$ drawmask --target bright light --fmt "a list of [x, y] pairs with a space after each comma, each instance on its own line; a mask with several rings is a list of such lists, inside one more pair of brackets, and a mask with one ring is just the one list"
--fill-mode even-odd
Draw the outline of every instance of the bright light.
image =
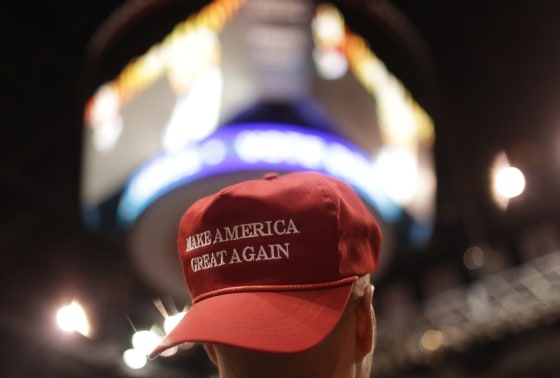
[[324, 4], [317, 7], [317, 14], [312, 23], [312, 30], [316, 45], [312, 55], [319, 74], [322, 78], [329, 80], [335, 80], [345, 75], [348, 69], [348, 63], [345, 53], [344, 55], [345, 29], [344, 20], [339, 12], [334, 6]]
[[[418, 177], [418, 169], [415, 157], [406, 153], [393, 155], [399, 160], [388, 159], [394, 164], [399, 162], [400, 165], [385, 166], [388, 179], [395, 186], [390, 193], [381, 185], [387, 183], [376, 169], [376, 162], [372, 157], [349, 142], [331, 134], [310, 131], [296, 126], [263, 123], [252, 125], [241, 124], [218, 129], [208, 140], [196, 143], [185, 149], [172, 153], [164, 152], [145, 163], [131, 178], [122, 197], [118, 212], [119, 220], [125, 226], [131, 225], [147, 206], [160, 196], [175, 187], [211, 175], [246, 170], [267, 170], [290, 171], [306, 169], [320, 171], [342, 179], [354, 186], [381, 214], [388, 221], [395, 221], [400, 215], [400, 207], [389, 196], [410, 199], [417, 189]], [[208, 155], [215, 147], [218, 152], [216, 160], [208, 159]], [[398, 172], [401, 181], [395, 182], [394, 172]]]
[[325, 45], [332, 46], [340, 45], [344, 41], [345, 35], [345, 28], [344, 21], [341, 15], [334, 6], [327, 4], [323, 4], [317, 7], [317, 15], [314, 19], [312, 25], [312, 29], [315, 35], [315, 37]]
[[383, 148], [380, 152], [378, 156], [376, 169], [378, 182], [383, 186], [387, 194], [397, 203], [403, 205], [409, 204], [413, 199], [418, 187], [418, 163], [414, 155], [409, 151], [405, 149], [397, 149]]
[[313, 53], [313, 58], [319, 74], [323, 79], [330, 80], [335, 80], [344, 76], [348, 70], [348, 62], [345, 55], [337, 50], [322, 50], [316, 49]]
[[123, 360], [128, 367], [132, 369], [141, 369], [146, 365], [147, 361], [147, 356], [143, 352], [133, 348], [127, 350], [123, 352]]
[[187, 312], [181, 312], [174, 315], [167, 317], [164, 322], [164, 330], [166, 334], [167, 334], [173, 330], [181, 320]]
[[169, 121], [164, 129], [162, 137], [162, 144], [168, 150], [177, 150], [189, 142], [195, 142], [200, 140], [212, 133], [218, 125], [222, 87], [222, 75], [220, 70], [215, 68], [208, 68], [195, 79], [189, 91], [185, 94], [179, 96], [176, 102]]
[[496, 157], [492, 167], [492, 186], [491, 188], [494, 200], [499, 207], [506, 210], [510, 199], [519, 196], [525, 190], [525, 178], [522, 172], [518, 168], [511, 166], [511, 165], [505, 153], [501, 152]]
[[90, 326], [87, 317], [83, 308], [80, 304], [76, 302], [72, 302], [72, 303], [61, 308], [57, 313], [56, 317], [57, 323], [62, 330], [68, 332], [77, 332], [85, 336], [88, 336], [90, 331]]
[[142, 352], [146, 356], [162, 341], [162, 337], [154, 332], [149, 330], [141, 330], [134, 333], [132, 337], [132, 344], [135, 350]]
[[96, 149], [101, 152], [106, 152], [112, 150], [117, 143], [122, 133], [124, 122], [120, 110], [120, 106], [118, 94], [112, 86], [108, 85], [104, 85], [98, 89], [95, 96], [89, 104], [88, 111], [88, 119], [89, 125], [93, 132], [93, 144]]
[[280, 130], [255, 130], [241, 131], [234, 141], [234, 145], [235, 151], [243, 162], [250, 163], [264, 162], [272, 164], [283, 162], [290, 164], [300, 164], [309, 169], [318, 168], [324, 158], [326, 145], [325, 141], [316, 136], [293, 132], [286, 131]]
[[223, 162], [227, 155], [227, 147], [223, 141], [217, 138], [215, 139], [210, 139], [204, 142], [201, 146], [201, 150], [200, 150], [202, 161], [206, 164], [210, 166], [217, 165]]
[[500, 169], [495, 173], [494, 180], [494, 191], [499, 195], [508, 199], [510, 199], [518, 196], [524, 191], [525, 187], [525, 178], [522, 172], [518, 168], [509, 166], [510, 167], [504, 167]]
[[441, 331], [437, 330], [428, 330], [424, 332], [420, 339], [420, 348], [424, 351], [429, 352], [433, 352], [438, 350], [444, 345], [445, 341], [445, 335]]
[[170, 118], [163, 131], [162, 142], [165, 149], [174, 151], [179, 149], [188, 143], [198, 141], [209, 135], [218, 125], [223, 82], [221, 69], [218, 67], [220, 46], [218, 37], [212, 30], [203, 27], [194, 29], [190, 32], [170, 40], [168, 53], [169, 69], [168, 78], [177, 96]]

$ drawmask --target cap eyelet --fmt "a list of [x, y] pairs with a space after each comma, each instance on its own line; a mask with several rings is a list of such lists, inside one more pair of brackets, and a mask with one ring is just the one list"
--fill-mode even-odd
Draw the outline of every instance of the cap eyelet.
[[262, 178], [265, 180], [271, 180], [276, 178], [280, 175], [276, 172], [271, 172], [264, 174]]

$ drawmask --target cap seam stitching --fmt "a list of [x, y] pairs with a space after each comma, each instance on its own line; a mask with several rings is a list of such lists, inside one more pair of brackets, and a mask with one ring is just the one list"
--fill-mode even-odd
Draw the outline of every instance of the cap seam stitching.
[[358, 278], [358, 276], [352, 276], [334, 281], [317, 283], [297, 284], [262, 285], [241, 286], [224, 288], [215, 290], [201, 294], [193, 298], [192, 302], [193, 304], [203, 300], [209, 297], [242, 292], [260, 292], [267, 291], [271, 292], [290, 291], [299, 291], [317, 289], [323, 289], [335, 287], [355, 282]]

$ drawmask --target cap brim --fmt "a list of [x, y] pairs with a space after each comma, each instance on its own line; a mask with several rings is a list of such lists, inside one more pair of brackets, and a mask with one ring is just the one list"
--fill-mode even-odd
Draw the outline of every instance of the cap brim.
[[352, 287], [352, 282], [338, 287], [300, 291], [268, 292], [259, 291], [230, 293], [208, 298], [194, 304], [179, 323], [152, 352], [148, 357], [153, 358], [167, 349], [187, 342], [214, 343], [267, 352], [280, 353], [297, 353], [308, 349], [320, 343], [334, 328], [341, 316], [349, 297]]

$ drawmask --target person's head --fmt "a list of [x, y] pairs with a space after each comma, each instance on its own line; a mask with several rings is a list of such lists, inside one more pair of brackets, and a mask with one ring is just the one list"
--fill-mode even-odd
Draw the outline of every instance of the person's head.
[[187, 342], [203, 342], [210, 357], [217, 364], [222, 378], [253, 377], [368, 377], [374, 344], [375, 320], [372, 304], [373, 289], [369, 276], [377, 267], [381, 245], [381, 234], [379, 226], [359, 196], [343, 181], [315, 172], [299, 172], [279, 176], [275, 174], [233, 185], [195, 202], [184, 214], [179, 225], [178, 246], [180, 260], [193, 304], [179, 324], [152, 353], [152, 357], [173, 346]]
[[206, 344], [205, 347], [212, 361], [218, 366], [221, 373], [220, 378], [265, 378], [340, 378], [357, 377], [362, 378], [369, 377], [374, 346], [375, 331], [376, 323], [372, 305], [373, 287], [370, 282], [369, 275], [365, 275], [354, 283], [351, 295], [342, 315], [334, 329], [318, 344], [309, 349], [298, 353], [284, 354], [257, 351], [217, 344]]

